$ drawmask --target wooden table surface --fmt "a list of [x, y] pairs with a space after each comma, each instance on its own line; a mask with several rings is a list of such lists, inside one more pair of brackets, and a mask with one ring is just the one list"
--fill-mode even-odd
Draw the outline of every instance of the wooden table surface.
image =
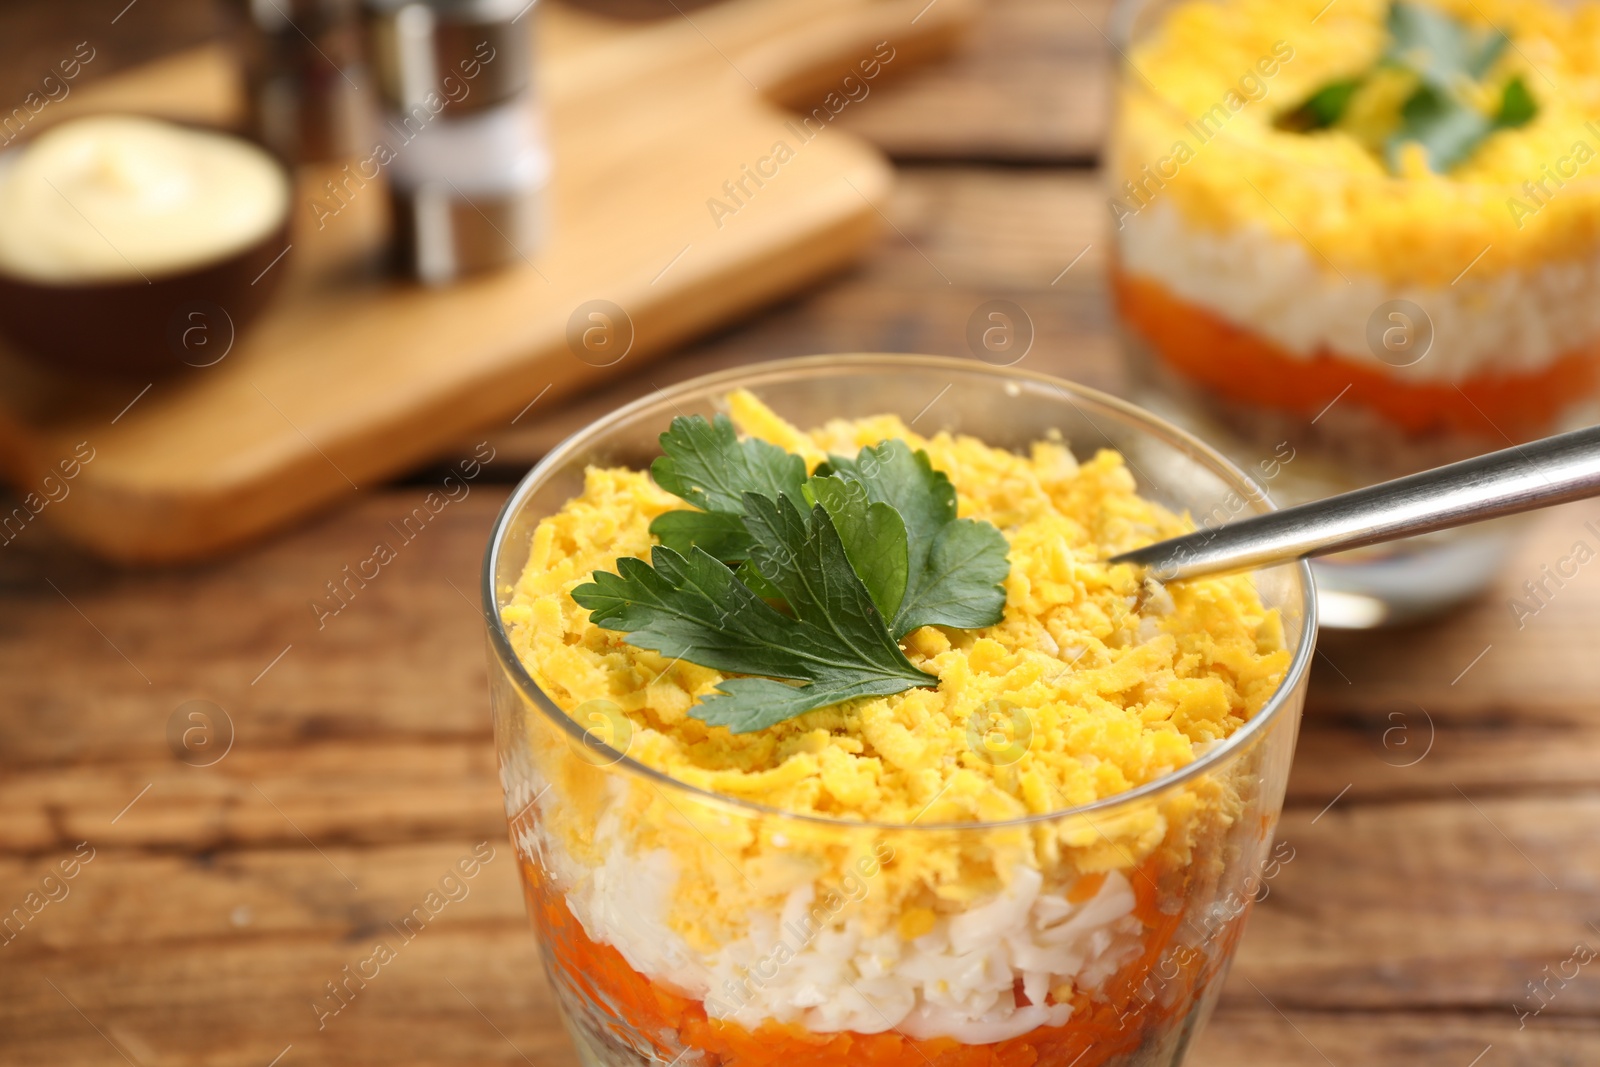
[[[1119, 384], [1103, 279], [1106, 210], [1090, 170], [1106, 101], [1102, 3], [994, 0], [972, 37], [948, 63], [879, 88], [844, 120], [902, 161], [902, 179], [881, 244], [857, 270], [635, 375], [624, 360], [603, 394], [530, 412], [461, 444], [460, 457], [488, 439], [498, 457], [465, 499], [449, 505], [348, 607], [319, 628], [310, 605], [443, 475], [424, 469], [268, 544], [216, 564], [153, 572], [121, 572], [74, 555], [37, 522], [0, 554], [0, 919], [23, 907], [26, 924], [0, 933], [0, 1064], [244, 1065], [493, 1063], [575, 1067], [539, 966], [506, 841], [491, 743], [476, 574], [489, 525], [512, 480], [552, 439], [624, 399], [708, 369], [786, 355], [847, 349], [963, 353], [966, 319], [982, 300], [1010, 298], [1029, 311], [1039, 338], [1025, 365], [1114, 389]], [[1600, 1063], [1600, 962], [1586, 963], [1600, 947], [1600, 565], [1583, 567], [1520, 627], [1508, 601], [1581, 542], [1600, 546], [1600, 504], [1545, 513], [1494, 590], [1444, 623], [1374, 636], [1324, 636], [1280, 835], [1295, 851], [1252, 918], [1218, 1012], [1190, 1061], [1196, 1067], [1240, 1064], [1441, 1067]], [[320, 1029], [312, 1000], [481, 841], [495, 850], [483, 873], [343, 1012]], [[199, 707], [218, 725], [204, 759], [178, 760], [169, 737]], [[166, 8], [147, 0], [101, 34], [114, 42]], [[32, 82], [5, 63], [7, 91]]]

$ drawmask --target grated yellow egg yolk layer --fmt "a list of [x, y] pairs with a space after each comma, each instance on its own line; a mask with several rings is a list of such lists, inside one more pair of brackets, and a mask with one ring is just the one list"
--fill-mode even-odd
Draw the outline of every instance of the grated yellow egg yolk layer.
[[[1133, 568], [1100, 562], [1110, 554], [1191, 529], [1192, 524], [1141, 498], [1120, 455], [1105, 450], [1080, 465], [1063, 443], [1043, 441], [1021, 456], [964, 436], [919, 436], [894, 416], [835, 422], [809, 433], [788, 425], [748, 392], [728, 398], [737, 429], [803, 455], [809, 465], [894, 437], [925, 451], [957, 488], [959, 515], [993, 522], [1008, 539], [1010, 565], [1003, 621], [977, 632], [923, 627], [902, 642], [910, 661], [939, 678], [938, 686], [821, 709], [758, 732], [736, 735], [696, 720], [691, 709], [725, 674], [628, 645], [623, 634], [594, 626], [569, 594], [620, 556], [649, 557], [652, 519], [683, 504], [637, 470], [589, 468], [582, 493], [536, 526], [528, 565], [502, 613], [518, 655], [547, 695], [569, 713], [593, 700], [611, 701], [627, 718], [628, 756], [692, 786], [788, 812], [840, 820], [838, 824], [755, 815], [644, 785], [629, 789], [579, 759], [553, 759], [547, 772], [567, 799], [565, 847], [579, 857], [604, 851], [583, 805], [623, 804], [622, 827], [637, 848], [672, 850], [698, 904], [679, 915], [694, 943], [715, 943], [732, 932], [705, 929], [709, 915], [734, 916], [777, 902], [799, 877], [844, 880], [885, 833], [852, 833], [848, 823], [990, 823], [1085, 804], [1154, 780], [1195, 760], [1198, 746], [1225, 738], [1263, 708], [1290, 662], [1277, 612], [1265, 609], [1247, 575], [1148, 587]], [[1049, 824], [993, 832], [979, 845], [973, 835], [889, 832], [896, 861], [884, 868], [870, 902], [880, 923], [993, 891], [1019, 862], [1038, 868], [1068, 862], [1084, 872], [1126, 867], [1166, 845], [1181, 863], [1194, 835], [1176, 843], [1167, 831], [1221, 804], [1224, 792], [1203, 784], [1097, 826]], [[997, 705], [1023, 710], [1025, 751], [997, 757], [984, 747], [996, 727], [1002, 752], [1022, 734], [990, 719]]]
[[1197, 227], [1217, 231], [1257, 226], [1341, 271], [1367, 273], [1395, 283], [1446, 285], [1482, 254], [1472, 271], [1479, 278], [1592, 255], [1600, 243], [1600, 4], [1585, 2], [1562, 6], [1541, 0], [1415, 0], [1459, 18], [1477, 31], [1502, 30], [1511, 41], [1480, 83], [1467, 89], [1471, 104], [1492, 117], [1505, 81], [1519, 75], [1539, 107], [1529, 124], [1492, 132], [1467, 159], [1443, 176], [1430, 171], [1419, 145], [1401, 153], [1401, 174], [1394, 177], [1360, 134], [1366, 111], [1391, 114], [1413, 85], [1394, 71], [1380, 72], [1352, 100], [1345, 119], [1331, 128], [1307, 132], [1279, 129], [1274, 122], [1330, 82], [1367, 73], [1387, 48], [1386, 0], [1184, 0], [1130, 51], [1111, 169], [1115, 215], [1136, 214], [1166, 199]]

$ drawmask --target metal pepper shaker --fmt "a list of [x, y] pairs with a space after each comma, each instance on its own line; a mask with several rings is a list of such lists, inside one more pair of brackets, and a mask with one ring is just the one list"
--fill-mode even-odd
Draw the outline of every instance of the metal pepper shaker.
[[386, 163], [394, 215], [396, 251], [403, 267], [424, 283], [443, 284], [475, 271], [529, 259], [540, 243], [550, 163], [534, 77], [531, 17], [534, 4], [528, 0], [366, 0], [368, 49], [382, 107], [381, 140], [391, 155]]
[[231, 0], [225, 9], [246, 84], [250, 129], [261, 142], [291, 162], [325, 162], [348, 158], [365, 148], [372, 121], [372, 101], [362, 87], [366, 78], [362, 60], [360, 0]]

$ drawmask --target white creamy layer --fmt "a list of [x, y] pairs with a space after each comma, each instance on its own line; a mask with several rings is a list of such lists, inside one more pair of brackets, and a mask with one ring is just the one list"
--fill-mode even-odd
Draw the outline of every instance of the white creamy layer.
[[0, 172], [0, 268], [17, 276], [48, 283], [138, 281], [215, 262], [246, 249], [281, 225], [289, 208], [290, 188], [284, 169], [263, 150], [239, 138], [133, 116], [95, 116], [61, 124], [8, 158]]
[[[915, 1039], [950, 1037], [968, 1044], [991, 1043], [1068, 1021], [1071, 1004], [1045, 1005], [1048, 991], [1070, 980], [1080, 989], [1096, 989], [1141, 951], [1142, 924], [1132, 914], [1136, 899], [1126, 876], [1110, 872], [1093, 896], [1077, 904], [1044, 889], [1039, 872], [1018, 867], [1007, 890], [959, 914], [939, 917], [930, 933], [908, 942], [893, 931], [867, 936], [847, 904], [834, 913], [815, 907], [817, 890], [809, 885], [791, 892], [779, 913], [751, 914], [747, 934], [711, 953], [696, 952], [666, 923], [667, 905], [677, 877], [673, 857], [666, 851], [638, 854], [626, 849], [621, 825], [609, 811], [596, 826], [596, 838], [610, 843], [603, 862], [593, 869], [576, 864], [549, 838], [519, 840], [567, 890], [566, 902], [590, 939], [616, 948], [636, 971], [705, 1003], [708, 1014], [753, 1029], [768, 1020], [801, 1025], [814, 1032], [878, 1033], [893, 1028]], [[1020, 979], [1030, 1005], [1018, 1005], [1013, 988]]]
[[[1591, 298], [1600, 288], [1600, 258], [1544, 266], [1533, 272], [1492, 275], [1466, 270], [1453, 285], [1397, 288], [1371, 275], [1332, 272], [1322, 258], [1296, 241], [1284, 241], [1257, 225], [1222, 235], [1193, 228], [1170, 201], [1157, 201], [1124, 221], [1119, 254], [1123, 271], [1159, 282], [1174, 295], [1261, 335], [1295, 356], [1309, 358], [1321, 349], [1413, 383], [1459, 382], [1484, 373], [1525, 374], [1538, 371], [1574, 349], [1600, 339], [1600, 302]], [[1367, 341], [1369, 320], [1380, 305], [1395, 299], [1409, 300], [1427, 312], [1434, 334], [1431, 350], [1412, 366], [1396, 367], [1376, 358]]]

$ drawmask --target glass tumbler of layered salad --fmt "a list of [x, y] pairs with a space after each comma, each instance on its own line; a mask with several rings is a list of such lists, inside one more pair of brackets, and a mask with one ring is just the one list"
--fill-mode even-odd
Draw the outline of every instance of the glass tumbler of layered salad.
[[[1209, 439], [1242, 466], [1269, 477], [1274, 496], [1287, 503], [1328, 495], [1592, 423], [1600, 412], [1600, 164], [1600, 4], [1497, 0], [1122, 0], [1113, 19], [1122, 60], [1106, 167], [1114, 243], [1112, 287], [1141, 402]], [[1513, 530], [1504, 523], [1434, 535], [1316, 564], [1328, 625], [1368, 625], [1431, 614], [1480, 590], [1501, 562]]]
[[1270, 508], [1261, 486], [1187, 433], [1121, 401], [1045, 376], [947, 358], [860, 355], [784, 361], [698, 379], [620, 409], [561, 444], [520, 483], [495, 526], [483, 573], [496, 739], [510, 828], [549, 983], [584, 1064], [770, 1067], [1093, 1067], [1179, 1064], [1214, 1003], [1248, 911], [1292, 852], [1274, 839], [1314, 644], [1315, 599], [1306, 565], [1164, 585], [1109, 555], [1186, 531], [1215, 507]]

